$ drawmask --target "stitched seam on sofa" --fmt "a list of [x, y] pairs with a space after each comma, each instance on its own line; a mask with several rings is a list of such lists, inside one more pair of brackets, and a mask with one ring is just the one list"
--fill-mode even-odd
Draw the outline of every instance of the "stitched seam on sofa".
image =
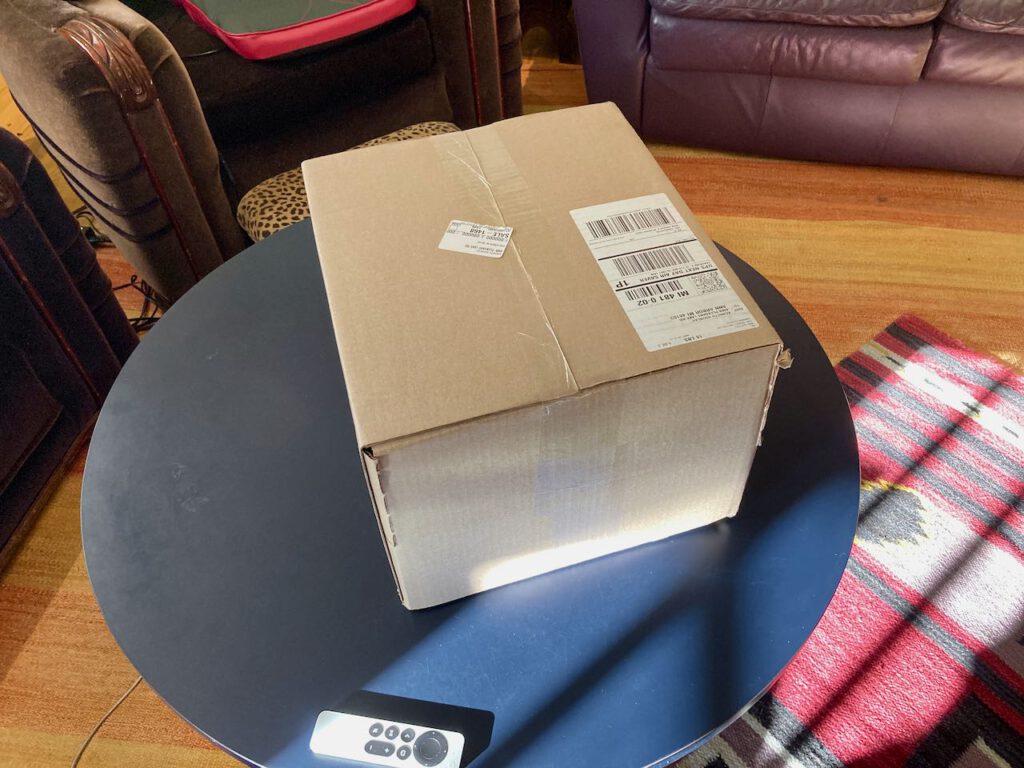
[[885, 136], [881, 145], [876, 159], [881, 165], [886, 152], [896, 118], [897, 118], [902, 99], [907, 87], [905, 84], [900, 89], [896, 104], [893, 110]]
[[[142, 168], [141, 158], [132, 168], [112, 174], [103, 174], [93, 171], [77, 161], [65, 151], [41, 129], [12, 94], [12, 101], [26, 119], [33, 131], [41, 141], [51, 155], [58, 155], [66, 160], [71, 165], [81, 171], [94, 180], [106, 183], [114, 183], [126, 180], [139, 173]], [[62, 171], [66, 173], [62, 165]]]
[[1011, 166], [1011, 170], [1016, 167], [1020, 166], [1024, 169], [1024, 138], [1022, 138], [1021, 148]]
[[[172, 229], [169, 221], [157, 228], [141, 235], [133, 235], [115, 224], [95, 207], [91, 207], [92, 214], [109, 229], [132, 243], [140, 244], [164, 235]], [[58, 163], [71, 189], [83, 199], [89, 198], [95, 199], [91, 192], [83, 186]]]
[[757, 130], [755, 134], [755, 142], [760, 142], [763, 128], [766, 118], [771, 91], [776, 77], [769, 72], [769, 79], [768, 86], [762, 107], [760, 118], [758, 124]]
[[[821, 15], [797, 11], [778, 11], [779, 18], [768, 20], [774, 22], [803, 23], [818, 26], [865, 26], [862, 21], [874, 19], [878, 14], [844, 14], [840, 13], [826, 14], [824, 18], [833, 19], [837, 18], [851, 20], [853, 24], [836, 24], [832, 22], [825, 24], [816, 24], [806, 21], [810, 18], [821, 19]], [[882, 24], [880, 27], [907, 26], [928, 23], [938, 17], [941, 13], [944, 5], [940, 4], [933, 15], [920, 19], [915, 19], [897, 24]], [[749, 6], [725, 5], [715, 3], [715, 10], [752, 12], [758, 10]], [[929, 10], [928, 4], [922, 3], [921, 7], [894, 14], [898, 16], [912, 15]], [[707, 6], [703, 3], [686, 3], [680, 9], [702, 9]], [[693, 18], [706, 18], [697, 15]]]
[[1019, 26], [1024, 19], [1024, 14], [1014, 19], [1008, 20], [994, 20], [966, 11], [962, 7], [958, 7], [953, 11], [954, 16], [981, 25], [992, 27], [998, 29], [1015, 28]]
[[[64, 168], [65, 167], [56, 160], [70, 186], [73, 181], [77, 191], [83, 199], [88, 197], [91, 202], [118, 216], [126, 219], [136, 215], [146, 213], [159, 205], [159, 199], [155, 196], [143, 203], [129, 208], [122, 208], [109, 203], [102, 199], [79, 179]], [[91, 205], [90, 207], [95, 211], [95, 206]]]

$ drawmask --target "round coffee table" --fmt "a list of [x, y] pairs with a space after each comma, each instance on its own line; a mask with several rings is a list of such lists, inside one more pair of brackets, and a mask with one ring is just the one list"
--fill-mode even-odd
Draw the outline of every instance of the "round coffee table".
[[860, 466], [847, 402], [825, 354], [797, 313], [763, 278], [731, 254], [726, 255], [795, 355], [794, 367], [782, 374], [739, 515], [732, 520], [425, 611], [409, 612], [398, 601], [364, 482], [310, 225], [306, 221], [252, 247], [212, 273], [175, 305], [130, 358], [103, 407], [89, 452], [82, 498], [83, 541], [91, 583], [111, 632], [147, 682], [188, 722], [245, 763], [293, 768], [345, 764], [310, 752], [308, 743], [317, 714], [361, 690], [493, 712], [493, 733], [473, 766], [625, 767], [668, 764], [724, 728], [771, 684], [816, 626], [838, 584], [850, 551], [857, 515]]

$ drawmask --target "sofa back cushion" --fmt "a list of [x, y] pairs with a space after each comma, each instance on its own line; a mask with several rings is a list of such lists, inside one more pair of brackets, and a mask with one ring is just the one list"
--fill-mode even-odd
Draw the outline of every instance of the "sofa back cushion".
[[948, 0], [942, 15], [945, 20], [961, 28], [976, 31], [1024, 35], [1024, 3], [1019, 0]]
[[940, 22], [937, 27], [937, 34], [926, 64], [924, 78], [928, 80], [977, 85], [1010, 87], [1024, 91], [1024, 36], [1004, 34], [996, 35], [964, 29], [954, 25]]
[[[720, 20], [787, 22], [828, 26], [892, 27], [908, 26], [926, 23], [937, 17], [943, 8], [945, 0], [731, 0], [727, 4], [717, 0], [650, 0], [651, 7], [663, 14], [683, 17]], [[1014, 0], [1003, 0], [1004, 4], [1021, 6]], [[964, 0], [982, 4], [985, 0]]]
[[653, 12], [651, 20], [650, 63], [662, 70], [724, 72], [884, 85], [910, 84], [919, 80], [933, 39], [931, 24], [900, 28], [869, 28], [812, 26], [789, 23], [708, 20], [668, 16]]

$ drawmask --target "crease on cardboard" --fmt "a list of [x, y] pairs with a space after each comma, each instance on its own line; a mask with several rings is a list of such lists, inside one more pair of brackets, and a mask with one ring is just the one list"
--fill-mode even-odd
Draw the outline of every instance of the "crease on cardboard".
[[[455, 422], [425, 429], [411, 434], [378, 442], [363, 449], [373, 457], [384, 457], [389, 454], [428, 439], [432, 439], [460, 429], [470, 423], [498, 418], [508, 414], [535, 408], [542, 405], [546, 408], [557, 407], [574, 400], [588, 397], [601, 391], [607, 387], [623, 381], [629, 381], [666, 372], [676, 366], [671, 365], [616, 379], [603, 380], [573, 392], [543, 403], [534, 403], [498, 410], [485, 415], [469, 417]], [[712, 355], [695, 359], [686, 363], [686, 365], [698, 364], [729, 355], [740, 354], [766, 346], [783, 347], [780, 343], [727, 353], [723, 355]], [[773, 384], [778, 368], [786, 369], [792, 365], [792, 355], [788, 357], [789, 363], [781, 366], [777, 361], [789, 354], [789, 350], [785, 349], [777, 356], [775, 369], [771, 375]], [[769, 406], [772, 390], [767, 390], [765, 401], [765, 409]]]
[[763, 431], [766, 425], [770, 406], [778, 374], [780, 370], [787, 370], [793, 365], [793, 356], [790, 350], [785, 348], [781, 342], [770, 374], [765, 397], [761, 419], [757, 434], [756, 446], [761, 447], [763, 440]]
[[380, 459], [376, 458], [371, 448], [365, 448], [361, 451], [364, 474], [370, 492], [370, 496], [382, 541], [384, 543], [388, 561], [399, 595], [400, 600], [405, 604], [405, 598], [397, 571], [393, 551], [398, 545], [397, 538], [387, 506]]
[[[537, 288], [523, 261], [513, 232], [508, 244], [522, 273], [530, 287], [544, 323], [547, 328], [563, 366], [565, 381], [568, 386], [577, 391], [579, 387]], [[494, 210], [502, 226], [508, 226], [503, 211], [494, 194], [492, 186], [484, 174], [480, 158], [467, 134], [466, 133], [449, 134], [451, 142], [469, 150], [476, 164], [476, 169], [462, 157], [449, 149], [444, 150], [447, 155], [466, 167], [484, 186], [491, 201]], [[518, 336], [529, 338], [541, 346], [550, 346], [525, 333], [517, 332]], [[526, 187], [525, 181], [513, 162], [509, 159], [510, 164], [516, 175]]]
[[[480, 172], [478, 172], [468, 163], [461, 157], [448, 150], [447, 154], [462, 164], [486, 186], [489, 192], [495, 208], [501, 217], [503, 226], [505, 223], [504, 219], [493, 193], [491, 185], [484, 175]], [[479, 163], [479, 159], [474, 150], [474, 155]], [[472, 152], [472, 146], [467, 144]]]
[[[567, 358], [551, 323], [549, 316], [534, 282], [521, 257], [518, 246], [514, 241], [510, 240], [510, 246], [518, 264], [528, 283], [540, 310], [542, 319], [548, 330], [558, 354], [562, 361], [566, 385], [577, 392], [579, 388], [569, 364]], [[550, 346], [543, 343], [528, 334], [517, 332], [518, 336], [529, 338], [541, 346]], [[504, 225], [504, 216], [502, 220]]]

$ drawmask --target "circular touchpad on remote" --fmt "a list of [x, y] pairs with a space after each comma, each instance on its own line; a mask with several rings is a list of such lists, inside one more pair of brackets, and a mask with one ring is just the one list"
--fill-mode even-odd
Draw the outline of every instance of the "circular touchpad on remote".
[[448, 753], [448, 741], [442, 733], [433, 730], [422, 733], [414, 744], [414, 754], [418, 762], [426, 767], [435, 766], [442, 762]]

